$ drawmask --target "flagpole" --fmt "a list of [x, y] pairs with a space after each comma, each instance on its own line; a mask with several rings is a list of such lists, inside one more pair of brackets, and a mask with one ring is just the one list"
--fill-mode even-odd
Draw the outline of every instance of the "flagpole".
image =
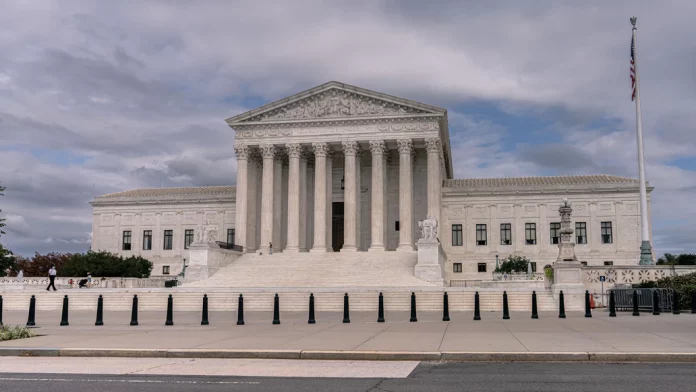
[[642, 242], [640, 248], [641, 255], [639, 265], [653, 265], [652, 250], [650, 239], [648, 221], [647, 191], [646, 186], [645, 166], [642, 127], [642, 120], [640, 96], [639, 76], [637, 62], [636, 25], [637, 17], [631, 17], [632, 31], [632, 36], [634, 47], [634, 55], [633, 53], [635, 80], [636, 123], [639, 171], [640, 191], [641, 225]]

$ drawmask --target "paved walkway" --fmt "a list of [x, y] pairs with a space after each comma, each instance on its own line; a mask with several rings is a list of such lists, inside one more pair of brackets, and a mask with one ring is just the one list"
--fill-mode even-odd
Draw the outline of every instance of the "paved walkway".
[[[511, 320], [502, 320], [500, 313], [482, 313], [482, 321], [473, 321], [470, 312], [451, 313], [452, 322], [442, 322], [440, 313], [419, 313], [417, 323], [409, 323], [409, 313], [386, 313], [387, 323], [377, 323], [374, 312], [352, 312], [350, 324], [342, 324], [342, 313], [316, 313], [317, 324], [309, 325], [305, 313], [281, 313], [281, 325], [271, 325], [272, 313], [247, 311], [245, 326], [236, 326], [236, 312], [211, 312], [209, 326], [200, 326], [200, 313], [178, 312], [174, 314], [174, 326], [164, 326], [165, 314], [158, 312], [140, 312], [138, 326], [129, 326], [130, 312], [107, 312], [104, 317], [105, 326], [94, 327], [94, 312], [71, 312], [69, 326], [59, 327], [60, 312], [38, 312], [36, 321], [38, 337], [0, 343], [0, 349], [10, 347], [33, 348], [117, 348], [140, 349], [218, 349], [426, 352], [553, 352], [557, 353], [590, 352], [696, 353], [696, 314], [673, 315], [668, 313], [657, 316], [644, 312], [639, 318], [622, 311], [616, 318], [609, 318], [606, 312], [596, 311], [593, 318], [585, 318], [582, 313], [568, 312], [568, 319], [558, 319], [556, 313], [541, 313], [539, 320], [532, 320], [529, 313], [511, 313]], [[26, 323], [27, 312], [4, 312], [4, 322], [9, 325]]]

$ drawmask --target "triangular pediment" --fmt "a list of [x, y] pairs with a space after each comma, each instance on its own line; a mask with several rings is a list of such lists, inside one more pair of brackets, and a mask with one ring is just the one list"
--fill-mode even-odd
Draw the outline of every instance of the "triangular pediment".
[[227, 120], [227, 124], [304, 120], [311, 120], [339, 118], [435, 114], [440, 115], [446, 113], [445, 109], [440, 108], [336, 82], [330, 82], [236, 116]]

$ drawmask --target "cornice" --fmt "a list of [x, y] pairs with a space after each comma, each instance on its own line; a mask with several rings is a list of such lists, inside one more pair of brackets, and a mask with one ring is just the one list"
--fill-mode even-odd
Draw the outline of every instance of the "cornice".
[[360, 117], [349, 117], [309, 119], [303, 120], [266, 121], [258, 122], [253, 122], [231, 123], [230, 127], [236, 131], [262, 129], [299, 128], [353, 125], [385, 124], [394, 123], [406, 123], [413, 122], [434, 121], [441, 122], [444, 114], [414, 114], [412, 115], [396, 115], [382, 116]]

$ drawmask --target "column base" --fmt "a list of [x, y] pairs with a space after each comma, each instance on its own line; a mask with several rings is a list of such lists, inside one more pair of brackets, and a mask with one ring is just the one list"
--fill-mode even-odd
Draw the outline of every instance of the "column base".
[[311, 249], [308, 251], [311, 253], [325, 253], [327, 252], [327, 248], [325, 247], [315, 247]]
[[352, 245], [344, 245], [340, 250], [340, 252], [357, 252], [358, 250], [356, 246]]
[[386, 251], [386, 249], [384, 245], [372, 245], [369, 249], [368, 247], [368, 252], [382, 252]]
[[415, 251], [415, 249], [413, 245], [407, 244], [401, 244], [403, 245], [399, 245], [396, 250], [398, 252], [411, 252]]
[[300, 251], [299, 247], [286, 247], [283, 252], [286, 253], [299, 253]]
[[649, 241], [642, 241], [640, 249], [641, 253], [640, 258], [639, 265], [651, 265], [653, 264], [652, 253], [651, 245]]

